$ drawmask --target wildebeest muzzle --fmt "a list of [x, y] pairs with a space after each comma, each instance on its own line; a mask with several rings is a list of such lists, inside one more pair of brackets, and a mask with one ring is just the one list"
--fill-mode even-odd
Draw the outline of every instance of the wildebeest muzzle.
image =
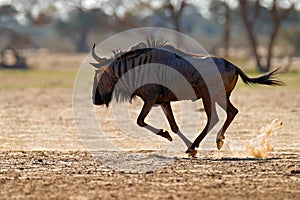
[[96, 87], [93, 92], [93, 98], [92, 96], [93, 100], [93, 104], [96, 105], [100, 105], [104, 104], [104, 103], [103, 99], [99, 93], [98, 88], [99, 87]]

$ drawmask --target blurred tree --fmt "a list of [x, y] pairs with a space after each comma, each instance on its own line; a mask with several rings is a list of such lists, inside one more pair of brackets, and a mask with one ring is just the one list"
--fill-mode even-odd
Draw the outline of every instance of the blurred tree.
[[102, 31], [113, 31], [118, 32], [123, 31], [129, 28], [133, 28], [137, 27], [138, 20], [136, 16], [131, 12], [130, 8], [126, 8], [127, 1], [123, 0], [109, 1], [102, 1], [94, 7], [88, 8], [83, 5], [83, 1], [79, 1], [74, 3], [74, 8], [69, 14], [68, 20], [58, 20], [56, 27], [61, 36], [67, 36], [73, 41], [76, 46], [76, 52], [85, 52], [88, 50], [87, 45], [88, 37], [92, 31], [102, 29]]
[[295, 52], [295, 55], [299, 56], [300, 54], [300, 24], [297, 25], [284, 31], [284, 35], [286, 40], [291, 44], [293, 44]]
[[283, 20], [287, 18], [290, 13], [294, 8], [294, 3], [291, 3], [289, 7], [287, 8], [280, 8], [278, 5], [277, 0], [273, 0], [273, 1], [272, 5], [270, 9], [268, 9], [270, 13], [273, 23], [273, 29], [271, 33], [270, 42], [269, 41], [267, 60], [266, 67], [265, 71], [269, 71], [270, 69], [271, 64], [271, 60], [273, 56], [273, 51], [276, 38], [281, 25]]
[[229, 56], [230, 36], [230, 14], [231, 10], [230, 9], [229, 2], [225, 0], [224, 1], [216, 0], [212, 0], [211, 4], [210, 5], [210, 10], [219, 23], [224, 24], [223, 45], [224, 43], [224, 56], [227, 57]]
[[129, 28], [134, 28], [138, 27], [138, 23], [140, 23], [140, 15], [142, 15], [142, 11], [144, 8], [137, 6], [140, 4], [135, 1], [131, 0], [105, 0], [101, 2], [101, 7], [106, 10], [110, 10], [109, 15], [107, 12], [107, 19], [111, 22], [108, 24], [110, 29], [117, 32], [123, 31]]
[[260, 54], [259, 56], [258, 51], [257, 38], [254, 29], [254, 24], [258, 18], [261, 7], [260, 8], [259, 0], [256, 0], [255, 4], [254, 11], [250, 11], [253, 13], [252, 18], [249, 14], [249, 8], [248, 10], [249, 5], [247, 0], [239, 0], [240, 4], [240, 12], [242, 16], [243, 21], [246, 29], [252, 50], [256, 60], [256, 64], [258, 68], [260, 71], [264, 71], [262, 66], [261, 63]]
[[2, 22], [3, 20], [4, 17], [9, 17], [14, 16], [18, 13], [14, 6], [9, 4], [3, 4], [5, 5], [1, 5], [0, 8], [0, 17]]
[[8, 2], [16, 8], [18, 12], [16, 17], [17, 17], [20, 24], [24, 25], [31, 26], [29, 25], [40, 26], [47, 25], [52, 22], [52, 21], [55, 17], [57, 10], [53, 3], [54, 3], [59, 0], [28, 0], [24, 1], [14, 0], [8, 0]]
[[[185, 0], [170, 1], [170, 0], [168, 2], [167, 0], [163, 6], [163, 8], [167, 9], [171, 14], [171, 18], [173, 22], [174, 29], [179, 32], [183, 31], [182, 30], [180, 22], [181, 15], [182, 17], [183, 10], [187, 4], [186, 4]], [[177, 34], [176, 37], [178, 47], [179, 46], [183, 48], [184, 48], [182, 42], [181, 38], [179, 37], [182, 36]]]
[[[161, 23], [168, 20], [162, 18], [165, 17], [170, 19], [171, 23], [172, 23], [173, 29], [179, 32], [182, 32], [183, 28], [182, 30], [181, 20], [183, 13], [184, 9], [190, 4], [187, 4], [185, 0], [163, 0], [158, 2], [156, 1], [141, 1], [141, 2], [145, 7], [149, 8], [153, 11], [154, 15], [157, 14], [164, 17], [161, 17], [160, 18]], [[176, 35], [176, 41], [177, 45], [183, 48], [182, 39], [181, 41], [180, 35]]]
[[4, 47], [23, 48], [35, 46], [33, 44], [33, 35], [36, 27], [39, 27], [48, 25], [52, 22], [54, 7], [50, 4], [50, 0], [44, 0], [42, 3], [41, 0], [33, 0], [21, 1], [13, 0], [9, 0], [5, 2], [7, 3], [0, 6], [0, 22], [1, 20], [0, 30], [2, 34], [6, 36]]
[[186, 4], [185, 0], [180, 0], [182, 1], [166, 1], [164, 5], [162, 6], [165, 8], [171, 13], [171, 17], [173, 22], [174, 28], [176, 31], [180, 32], [182, 31], [180, 23], [180, 18], [182, 15], [184, 7], [185, 9]]
[[29, 34], [22, 34], [18, 33], [15, 29], [19, 24], [15, 18], [18, 13], [18, 12], [13, 5], [5, 5], [7, 4], [0, 6], [0, 19], [1, 23], [0, 27], [1, 35], [7, 37], [5, 41], [4, 47], [8, 47], [21, 48], [26, 46], [31, 43], [31, 38]]
[[66, 21], [59, 20], [56, 24], [56, 29], [61, 36], [71, 39], [74, 43], [76, 47], [76, 51], [79, 52], [84, 52], [88, 51], [87, 44], [87, 39], [91, 30], [95, 29], [95, 27], [100, 26], [105, 29], [106, 14], [100, 8], [90, 9], [85, 9], [81, 7], [78, 7], [72, 11], [69, 16], [69, 19]]
[[163, 1], [159, 1], [159, 6], [156, 4], [158, 4], [157, 1], [141, 1], [141, 5], [142, 3], [146, 8], [150, 8], [154, 13], [159, 13], [164, 12], [168, 14], [169, 15], [173, 25], [173, 27], [176, 31], [181, 32], [182, 30], [180, 20], [182, 16], [184, 8], [188, 5], [185, 0], [173, 0], [175, 1], [167, 0], [161, 0]]
[[[273, 56], [273, 51], [276, 38], [281, 25], [282, 21], [287, 18], [289, 14], [294, 8], [294, 1], [289, 1], [289, 7], [285, 8], [276, 0], [272, 0], [271, 4], [269, 5], [262, 6], [260, 0], [256, 0], [254, 10], [251, 11], [251, 16], [249, 13], [249, 1], [245, 0], [239, 0], [240, 6], [240, 11], [245, 27], [247, 31], [249, 40], [252, 48], [253, 53], [255, 57], [258, 70], [262, 72], [266, 72], [270, 70], [271, 64], [271, 60]], [[267, 60], [265, 64], [262, 64], [260, 56], [258, 52], [258, 39], [254, 27], [254, 25], [258, 18], [260, 13], [261, 9], [265, 9], [269, 12], [273, 24], [273, 28], [269, 36], [270, 40], [268, 46], [268, 51], [266, 60]]]

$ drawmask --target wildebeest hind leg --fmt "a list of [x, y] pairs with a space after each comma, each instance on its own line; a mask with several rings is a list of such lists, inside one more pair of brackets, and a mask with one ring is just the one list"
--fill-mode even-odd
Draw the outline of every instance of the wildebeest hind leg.
[[154, 133], [163, 137], [169, 140], [170, 141], [172, 141], [172, 138], [168, 132], [169, 131], [165, 131], [162, 129], [158, 129], [144, 122], [144, 121], [146, 117], [149, 113], [151, 109], [155, 103], [156, 102], [156, 98], [154, 98], [150, 100], [145, 102], [142, 109], [140, 114], [139, 115], [137, 119], [137, 124], [141, 127], [143, 127]]
[[216, 140], [218, 150], [219, 149], [221, 149], [223, 145], [224, 142], [223, 141], [225, 138], [224, 134], [227, 129], [233, 120], [236, 115], [237, 115], [238, 111], [238, 109], [233, 106], [228, 97], [227, 100], [227, 108], [226, 110], [227, 114], [227, 118], [222, 128], [218, 134]]

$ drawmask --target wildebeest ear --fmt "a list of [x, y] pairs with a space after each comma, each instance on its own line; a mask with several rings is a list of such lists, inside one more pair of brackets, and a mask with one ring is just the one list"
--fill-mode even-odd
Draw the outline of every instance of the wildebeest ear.
[[96, 47], [95, 42], [92, 48], [92, 57], [99, 63], [89, 63], [96, 68], [100, 68], [105, 66], [109, 64], [108, 63], [110, 62], [110, 59], [104, 58], [99, 57], [96, 53], [95, 50], [95, 45]]

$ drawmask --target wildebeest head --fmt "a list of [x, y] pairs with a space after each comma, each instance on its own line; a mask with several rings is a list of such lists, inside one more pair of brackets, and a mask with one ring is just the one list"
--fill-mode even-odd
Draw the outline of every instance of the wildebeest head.
[[111, 74], [107, 69], [108, 68], [104, 68], [95, 71], [94, 81], [93, 88], [93, 104], [97, 105], [101, 105], [105, 104], [108, 108], [110, 102], [112, 99], [112, 95], [115, 83], [115, 82]]
[[108, 68], [109, 63], [110, 64], [111, 60], [106, 58], [102, 58], [97, 55], [95, 51], [95, 43], [92, 49], [92, 57], [98, 62], [96, 63], [91, 63], [96, 69], [95, 71], [93, 89], [93, 94], [92, 96], [93, 100], [93, 104], [97, 105], [101, 105], [105, 104], [108, 108], [110, 102], [112, 98], [112, 95], [115, 83], [114, 79], [111, 73]]

